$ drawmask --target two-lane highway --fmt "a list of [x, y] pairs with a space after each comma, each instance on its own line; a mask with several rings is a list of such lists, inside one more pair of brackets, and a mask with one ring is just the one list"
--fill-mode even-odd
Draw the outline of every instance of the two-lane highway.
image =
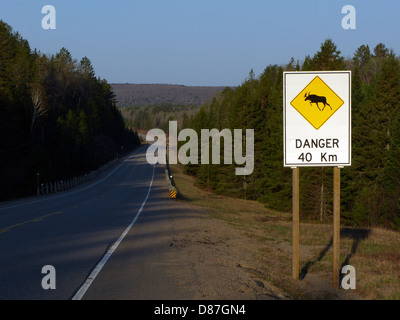
[[[103, 278], [96, 287], [97, 279], [86, 281], [101, 260], [107, 266], [104, 256], [113, 245], [115, 250], [109, 261], [115, 258], [122, 270], [127, 270], [124, 264], [124, 254], [118, 256], [118, 250], [115, 245], [124, 243], [124, 237], [134, 233], [136, 222], [162, 220], [159, 215], [161, 211], [152, 210], [152, 214], [144, 218], [149, 202], [162, 208], [167, 207], [169, 200], [165, 180], [164, 165], [153, 166], [147, 163], [145, 154], [147, 147], [143, 146], [106, 172], [96, 180], [68, 192], [0, 204], [0, 299], [70, 299], [75, 297], [84, 283], [87, 287], [78, 299], [86, 298], [86, 290], [89, 298], [96, 299], [119, 298], [140, 298], [131, 290], [134, 285], [129, 284], [128, 293], [114, 283], [112, 272], [109, 277], [102, 275], [103, 269], [97, 275]], [[136, 241], [137, 248], [130, 250], [130, 260], [136, 254], [139, 268], [147, 268], [146, 252], [152, 251], [155, 256], [160, 247], [159, 242], [164, 242], [160, 228], [169, 228], [165, 222], [157, 224], [142, 223], [142, 237], [138, 234]], [[42, 289], [42, 279], [47, 275], [40, 272], [45, 265], [55, 266], [56, 274], [56, 289]], [[152, 237], [154, 246], [148, 245], [144, 246], [145, 238]], [[130, 266], [129, 272], [139, 275], [141, 271]], [[138, 289], [136, 293], [143, 292]]]

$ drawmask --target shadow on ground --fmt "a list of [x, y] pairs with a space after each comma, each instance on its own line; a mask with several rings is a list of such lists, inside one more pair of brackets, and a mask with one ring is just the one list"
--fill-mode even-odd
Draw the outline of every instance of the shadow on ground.
[[[359, 245], [361, 241], [366, 240], [369, 236], [371, 232], [371, 229], [355, 228], [350, 228], [346, 227], [341, 229], [340, 233], [341, 239], [352, 239], [353, 241], [351, 251], [346, 257], [340, 269], [341, 270], [344, 266], [349, 264], [351, 258], [357, 251]], [[333, 244], [333, 239], [332, 236], [329, 242], [321, 251], [316, 259], [308, 261], [301, 270], [299, 275], [300, 280], [304, 280], [307, 275], [309, 270], [313, 265], [322, 260]], [[340, 274], [340, 282], [342, 278], [342, 274]]]

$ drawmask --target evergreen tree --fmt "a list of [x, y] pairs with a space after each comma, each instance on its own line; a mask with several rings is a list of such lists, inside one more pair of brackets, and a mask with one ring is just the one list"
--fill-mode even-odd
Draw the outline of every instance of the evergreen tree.
[[389, 51], [383, 43], [378, 43], [374, 49], [374, 56], [377, 57], [382, 57], [384, 58], [388, 56], [389, 52]]
[[321, 71], [340, 70], [344, 70], [345, 66], [344, 57], [340, 56], [340, 52], [334, 43], [331, 39], [327, 39], [321, 46], [320, 51], [315, 54], [312, 60], [311, 64], [314, 70]]
[[354, 55], [354, 60], [357, 59], [359, 67], [361, 68], [366, 65], [372, 56], [368, 45], [361, 45], [356, 51]]

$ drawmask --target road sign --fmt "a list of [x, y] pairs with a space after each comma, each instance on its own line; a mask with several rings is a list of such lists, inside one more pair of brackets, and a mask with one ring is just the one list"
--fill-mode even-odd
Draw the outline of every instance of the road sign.
[[284, 166], [294, 167], [303, 166], [351, 166], [351, 71], [324, 71], [322, 72], [284, 72], [284, 93], [283, 102], [284, 108], [283, 112], [284, 122]]
[[289, 103], [317, 130], [345, 103], [321, 78], [318, 75]]

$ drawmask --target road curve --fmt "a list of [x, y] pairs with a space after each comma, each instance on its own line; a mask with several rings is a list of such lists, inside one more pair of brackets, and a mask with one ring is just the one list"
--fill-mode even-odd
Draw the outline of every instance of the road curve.
[[[147, 149], [145, 145], [102, 174], [97, 180], [67, 192], [0, 204], [0, 300], [65, 300], [74, 298], [90, 276], [112, 247], [113, 252], [96, 277], [79, 297], [81, 299], [134, 299], [159, 297], [161, 283], [167, 281], [162, 269], [157, 276], [162, 278], [156, 287], [149, 289], [149, 283], [141, 275], [148, 265], [156, 263], [153, 258], [161, 255], [157, 252], [167, 246], [165, 235], [169, 227], [162, 214], [172, 200], [168, 199], [168, 191], [165, 180], [164, 166], [159, 165], [153, 166], [147, 163], [145, 153]], [[42, 268], [47, 265], [54, 266], [56, 273], [56, 289], [46, 289], [42, 288], [42, 280], [47, 274], [42, 272]], [[146, 282], [144, 289], [140, 279]], [[164, 292], [169, 298], [171, 292]], [[164, 287], [170, 288], [166, 282]], [[131, 263], [137, 264], [136, 269]]]

